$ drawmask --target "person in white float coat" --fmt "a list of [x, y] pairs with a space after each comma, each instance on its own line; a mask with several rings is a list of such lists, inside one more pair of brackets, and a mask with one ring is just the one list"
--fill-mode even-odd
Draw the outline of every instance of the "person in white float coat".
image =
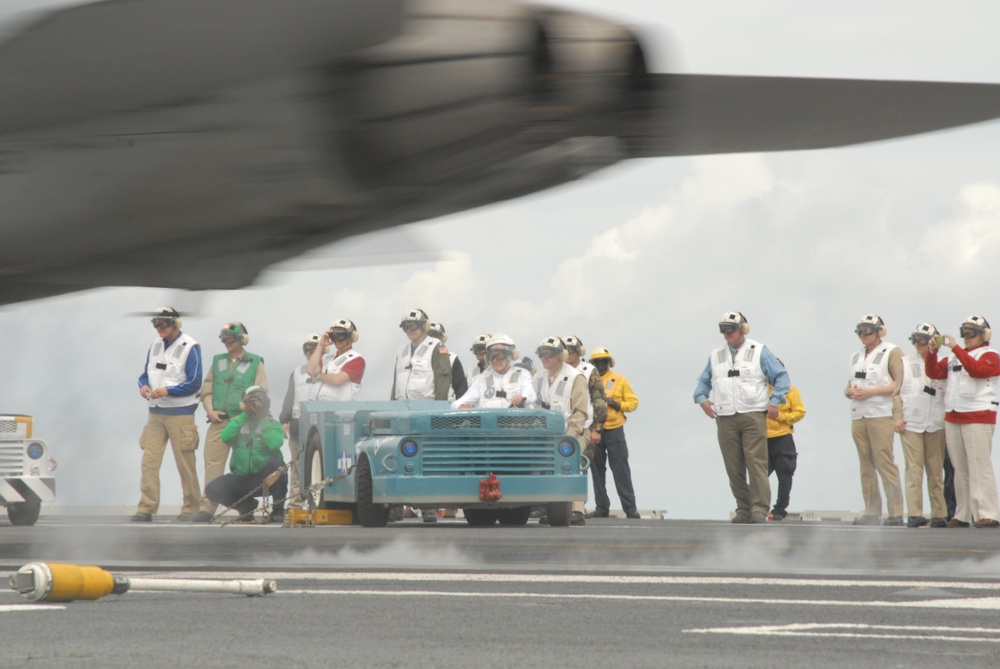
[[[991, 338], [991, 327], [983, 316], [969, 316], [959, 329], [964, 344], [958, 344], [952, 335], [946, 334], [931, 342], [925, 361], [925, 371], [930, 378], [946, 380], [945, 399], [945, 420], [946, 444], [955, 472], [956, 511], [948, 526], [956, 528], [969, 527], [970, 522], [980, 528], [995, 528], [999, 526], [1000, 506], [991, 454], [998, 407], [997, 378], [1000, 374], [1000, 354], [988, 345]], [[951, 354], [938, 359], [938, 349], [942, 344], [951, 349]]]
[[[535, 386], [540, 407], [557, 411], [563, 414], [566, 424], [565, 434], [576, 438], [579, 443], [582, 453], [589, 443], [590, 435], [587, 425], [589, 420], [588, 383], [584, 374], [566, 362], [568, 352], [562, 339], [551, 335], [541, 342], [536, 351], [543, 368], [535, 378]], [[572, 506], [571, 525], [585, 525], [584, 513], [585, 501], [573, 501]]]
[[190, 521], [198, 511], [201, 495], [194, 454], [200, 442], [194, 416], [199, 403], [203, 371], [200, 345], [191, 337], [181, 332], [181, 315], [172, 307], [161, 307], [152, 316], [152, 324], [158, 333], [147, 353], [146, 366], [138, 381], [140, 395], [148, 404], [148, 421], [139, 440], [142, 451], [140, 501], [131, 522], [150, 522], [159, 508], [160, 494], [159, 473], [168, 440], [180, 475], [183, 499], [179, 521]]
[[[898, 468], [894, 460], [893, 450], [894, 432], [902, 430], [903, 422], [902, 405], [899, 394], [903, 378], [902, 352], [897, 346], [882, 340], [886, 333], [884, 321], [877, 314], [867, 314], [860, 319], [855, 331], [863, 346], [862, 350], [854, 353], [850, 359], [850, 376], [845, 395], [851, 402], [852, 435], [859, 455], [862, 491], [865, 504], [864, 514], [853, 522], [857, 525], [875, 525], [902, 526], [903, 497]], [[887, 518], [881, 519], [882, 503], [876, 472], [881, 479], [886, 496]]]
[[453, 408], [471, 408], [475, 407], [494, 408], [523, 407], [533, 405], [537, 398], [530, 373], [522, 368], [513, 365], [513, 361], [520, 357], [514, 342], [509, 336], [502, 334], [494, 334], [487, 343], [486, 359], [491, 367], [476, 378], [465, 394], [452, 403]]
[[[359, 333], [353, 321], [343, 318], [335, 322], [322, 336], [308, 363], [307, 370], [312, 380], [314, 390], [311, 390], [309, 400], [333, 401], [351, 401], [356, 399], [360, 391], [365, 368], [365, 361], [362, 355], [352, 348], [359, 338]], [[323, 351], [333, 343], [335, 352], [324, 355]]]
[[422, 309], [413, 308], [404, 313], [400, 326], [409, 341], [401, 347], [396, 357], [393, 383], [390, 398], [394, 400], [447, 400], [451, 386], [452, 367], [447, 349], [440, 340], [429, 335], [429, 318]]
[[[319, 343], [322, 335], [312, 334], [302, 342], [302, 349], [306, 362], [296, 368], [291, 372], [279, 419], [282, 424], [291, 451], [291, 466], [289, 470], [289, 499], [286, 507], [292, 509], [301, 508], [302, 504], [299, 488], [299, 459], [301, 451], [299, 439], [299, 423], [302, 402], [311, 399], [310, 395], [315, 383], [312, 376], [308, 372], [308, 362]], [[330, 351], [328, 346], [323, 349], [324, 355]]]
[[929, 349], [930, 339], [940, 334], [932, 323], [921, 323], [915, 327], [910, 337], [916, 353], [904, 357], [903, 378], [900, 394], [903, 408], [904, 424], [900, 432], [905, 464], [905, 495], [908, 512], [907, 527], [918, 527], [929, 524], [923, 513], [923, 478], [926, 469], [927, 489], [931, 511], [930, 527], [942, 528], [947, 526], [947, 510], [944, 494], [943, 477], [945, 448], [944, 425], [944, 408], [945, 382], [928, 378], [925, 372], [925, 358]]

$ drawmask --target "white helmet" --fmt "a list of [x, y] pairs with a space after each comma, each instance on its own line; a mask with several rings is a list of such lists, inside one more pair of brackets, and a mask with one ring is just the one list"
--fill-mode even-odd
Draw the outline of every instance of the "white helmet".
[[991, 336], [991, 330], [990, 325], [984, 317], [973, 315], [963, 321], [962, 325], [972, 325], [978, 330], [977, 334], [983, 335], [984, 341], [989, 343]]
[[444, 344], [447, 340], [447, 335], [444, 327], [441, 323], [430, 321], [432, 322], [428, 322], [428, 333], [429, 335], [438, 339]]
[[489, 341], [492, 337], [492, 335], [488, 333], [481, 333], [476, 337], [470, 350], [474, 352], [486, 350], [485, 349]]
[[[302, 344], [304, 352], [308, 347], [318, 347], [321, 339], [321, 335], [317, 334], [310, 334], [303, 342]], [[323, 355], [326, 355], [329, 351], [329, 347], [323, 347]]]
[[489, 354], [489, 350], [496, 346], [503, 346], [507, 353], [509, 359], [514, 360], [520, 357], [515, 344], [512, 338], [504, 334], [495, 334], [490, 337], [486, 344], [487, 354]]
[[720, 331], [724, 332], [728, 328], [723, 326], [735, 326], [744, 335], [749, 334], [749, 325], [747, 320], [741, 312], [737, 311], [728, 311], [723, 314], [719, 322]]
[[542, 340], [535, 351], [539, 358], [547, 357], [542, 355], [543, 348], [553, 350], [561, 361], [565, 361], [568, 356], [568, 352], [564, 342], [559, 336], [551, 336]]
[[855, 332], [859, 335], [863, 334], [863, 330], [870, 330], [876, 332], [879, 337], [884, 337], [886, 333], [886, 327], [881, 317], [875, 314], [867, 314], [860, 319], [856, 328]]
[[422, 325], [428, 321], [429, 319], [425, 311], [419, 308], [411, 308], [405, 312], [400, 322], [401, 325], [408, 321], [416, 321]]
[[586, 350], [580, 339], [575, 336], [571, 335], [562, 338], [566, 346], [567, 350], [573, 350], [581, 356], [586, 356]]
[[915, 326], [911, 334], [909, 339], [911, 343], [916, 343], [916, 338], [927, 338], [928, 340], [939, 334], [938, 330], [932, 323], [925, 322]]
[[168, 320], [172, 326], [179, 330], [182, 328], [182, 322], [180, 313], [174, 308], [169, 306], [165, 306], [157, 309], [152, 315], [151, 322], [155, 325], [157, 320]]
[[[354, 323], [350, 319], [342, 318], [333, 323], [329, 328], [328, 333], [332, 333], [333, 330], [338, 329], [345, 330], [350, 333], [352, 343], [357, 342], [359, 338], [359, 333]], [[329, 339], [334, 339], [331, 335]]]

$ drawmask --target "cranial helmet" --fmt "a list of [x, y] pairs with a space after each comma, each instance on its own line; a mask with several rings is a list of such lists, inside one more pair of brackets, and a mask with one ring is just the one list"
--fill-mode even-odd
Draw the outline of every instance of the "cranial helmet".
[[346, 318], [342, 318], [332, 323], [334, 324], [330, 326], [329, 331], [336, 329], [342, 329], [348, 331], [351, 335], [351, 339], [352, 343], [358, 342], [359, 334], [354, 322]]
[[495, 346], [504, 346], [508, 353], [508, 357], [513, 361], [517, 360], [520, 356], [519, 352], [512, 338], [504, 334], [495, 334], [490, 337], [486, 344], [487, 351]]
[[428, 322], [428, 333], [429, 335], [438, 339], [444, 344], [447, 340], [447, 335], [444, 327], [442, 324], [435, 322]]
[[239, 342], [244, 346], [249, 343], [249, 336], [246, 327], [240, 322], [235, 321], [226, 324], [220, 331], [220, 339], [227, 335], [236, 337]]
[[609, 350], [603, 347], [597, 347], [592, 352], [590, 356], [590, 362], [593, 364], [603, 361], [608, 361], [611, 368], [614, 367], [614, 360]]
[[915, 326], [909, 338], [911, 343], [915, 343], [915, 337], [926, 337], [929, 339], [939, 334], [937, 329], [932, 323], [925, 322]]
[[877, 330], [877, 333], [880, 338], [886, 336], [886, 327], [881, 317], [875, 314], [867, 314], [861, 318], [856, 329], [856, 334], [860, 334], [860, 326], [865, 325], [871, 326]]
[[536, 349], [536, 353], [541, 359], [543, 349], [549, 349], [553, 350], [561, 361], [565, 361], [568, 356], [568, 351], [564, 342], [560, 337], [555, 336], [551, 336], [542, 340]]
[[265, 411], [269, 411], [270, 407], [270, 399], [265, 388], [256, 385], [248, 388], [243, 393], [241, 401], [241, 409], [246, 410], [246, 403], [251, 400], [256, 400], [261, 402], [261, 404]]
[[417, 308], [411, 308], [405, 312], [400, 322], [400, 327], [402, 330], [407, 322], [417, 322], [423, 333], [426, 334], [428, 330], [428, 324], [429, 318], [424, 310]]
[[469, 349], [473, 352], [477, 352], [477, 348], [481, 351], [485, 349], [489, 341], [492, 337], [492, 335], [488, 333], [480, 333], [475, 339], [471, 348]]
[[568, 350], [573, 350], [581, 356], [586, 356], [586, 350], [582, 342], [578, 337], [570, 335], [562, 338]]
[[153, 312], [151, 320], [155, 325], [155, 320], [169, 320], [176, 329], [180, 330], [182, 327], [182, 323], [181, 316], [175, 308], [169, 306], [165, 306], [159, 308]]
[[[312, 334], [305, 338], [303, 342], [303, 348], [310, 345], [318, 347], [321, 339], [321, 335], [317, 334]], [[329, 352], [329, 346], [324, 346], [323, 349], [322, 354], [325, 355]]]
[[741, 334], [745, 335], [749, 334], [750, 328], [747, 320], [741, 312], [737, 311], [728, 311], [730, 312], [725, 312], [719, 322], [720, 325], [729, 324], [736, 325], [738, 328]]
[[987, 320], [983, 317], [974, 315], [967, 318], [962, 325], [972, 325], [982, 334], [985, 342], [989, 342], [991, 338], [991, 329]]

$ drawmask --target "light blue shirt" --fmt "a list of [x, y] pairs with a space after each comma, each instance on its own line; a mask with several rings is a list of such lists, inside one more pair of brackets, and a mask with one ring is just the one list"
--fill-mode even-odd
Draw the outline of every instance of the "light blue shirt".
[[[773, 389], [768, 403], [777, 407], [784, 403], [786, 394], [790, 391], [790, 377], [783, 366], [766, 346], [762, 346], [760, 361], [761, 368]], [[712, 362], [710, 357], [706, 366], [699, 378], [694, 394], [694, 403], [699, 404], [709, 398], [712, 387], [711, 381], [712, 377]], [[738, 349], [728, 346], [731, 356], [735, 357]]]

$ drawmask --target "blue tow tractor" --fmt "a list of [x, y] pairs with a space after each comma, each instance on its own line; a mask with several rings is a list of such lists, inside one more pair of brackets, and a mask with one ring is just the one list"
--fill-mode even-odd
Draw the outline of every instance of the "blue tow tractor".
[[304, 435], [300, 465], [302, 492], [311, 498], [316, 508], [348, 510], [363, 527], [385, 527], [393, 506], [406, 505], [421, 509], [461, 508], [468, 523], [473, 526], [526, 525], [533, 507], [545, 507], [550, 526], [569, 526], [572, 502], [586, 500], [588, 460], [582, 455], [580, 442], [565, 433], [565, 420], [560, 412], [538, 409], [452, 409], [446, 401], [398, 401], [394, 402], [305, 402], [302, 409], [299, 435]]

